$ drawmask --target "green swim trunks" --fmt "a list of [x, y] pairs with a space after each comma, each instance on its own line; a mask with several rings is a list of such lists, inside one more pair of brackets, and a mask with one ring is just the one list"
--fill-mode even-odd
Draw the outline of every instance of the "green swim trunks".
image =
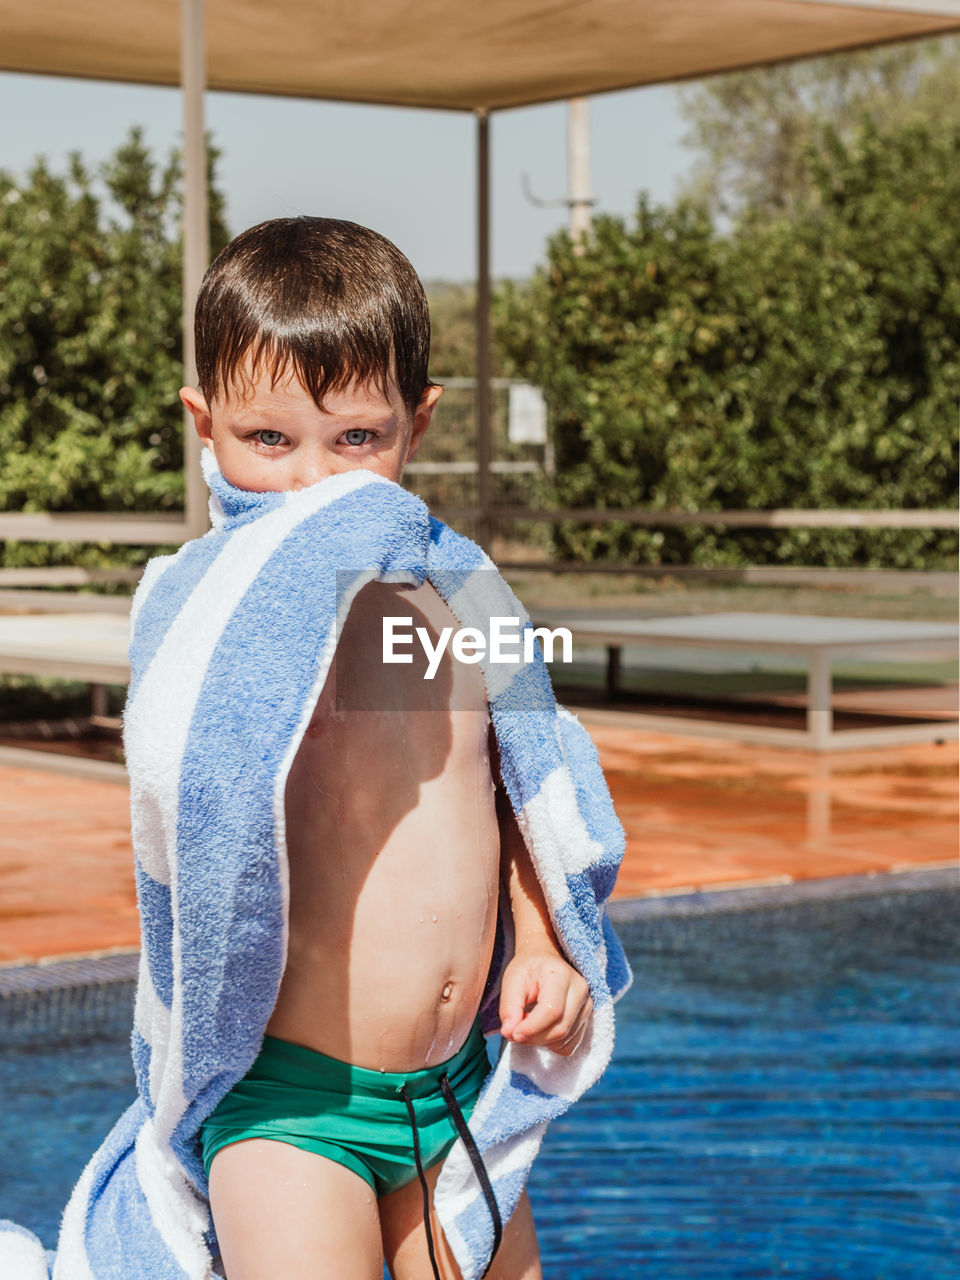
[[200, 1128], [203, 1162], [208, 1178], [214, 1154], [229, 1143], [255, 1137], [279, 1140], [328, 1158], [358, 1174], [381, 1197], [416, 1179], [415, 1135], [424, 1170], [444, 1158], [458, 1136], [445, 1093], [451, 1091], [464, 1116], [469, 1117], [490, 1068], [483, 1034], [477, 1021], [459, 1053], [436, 1067], [405, 1073], [387, 1073], [355, 1066], [282, 1039], [266, 1035], [260, 1052], [247, 1074], [227, 1093]]

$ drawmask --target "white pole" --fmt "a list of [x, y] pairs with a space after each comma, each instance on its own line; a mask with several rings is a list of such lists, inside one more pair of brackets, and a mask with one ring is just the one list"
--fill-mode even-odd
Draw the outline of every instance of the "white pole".
[[478, 516], [477, 527], [477, 541], [489, 553], [491, 548], [493, 531], [490, 513], [492, 498], [490, 465], [492, 452], [491, 395], [491, 313], [490, 234], [491, 201], [490, 192], [490, 130], [488, 113], [482, 110], [477, 112], [477, 173], [476, 186], [477, 208], [477, 301], [476, 305], [477, 327], [476, 345], [477, 407]]
[[575, 241], [589, 233], [591, 225], [592, 188], [590, 154], [589, 103], [587, 98], [575, 98], [568, 101], [568, 135], [569, 205], [570, 210], [569, 227], [571, 239]]
[[[204, 119], [205, 70], [205, 31], [204, 0], [181, 0], [181, 80], [184, 118], [183, 293], [183, 355], [185, 383], [195, 387], [197, 382], [193, 321], [196, 298], [203, 275], [209, 262], [209, 242], [206, 141]], [[189, 538], [199, 536], [209, 527], [206, 486], [200, 468], [201, 445], [189, 413], [184, 411], [185, 521]]]

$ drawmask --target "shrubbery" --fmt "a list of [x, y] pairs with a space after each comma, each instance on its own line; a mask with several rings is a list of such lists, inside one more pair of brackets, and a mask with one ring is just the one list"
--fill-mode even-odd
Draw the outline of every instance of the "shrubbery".
[[[692, 195], [660, 208], [641, 197], [634, 221], [599, 215], [583, 246], [557, 234], [530, 283], [500, 285], [495, 294], [496, 372], [536, 381], [547, 393], [555, 444], [556, 483], [547, 500], [563, 506], [618, 509], [927, 508], [956, 505], [960, 353], [960, 94], [949, 97], [949, 63], [942, 57], [909, 110], [893, 110], [881, 79], [875, 109], [841, 113], [834, 124], [804, 120], [800, 155], [776, 153], [764, 185], [751, 173], [732, 226], [718, 231], [714, 208]], [[67, 176], [55, 175], [40, 161], [22, 181], [0, 172], [0, 510], [172, 510], [182, 505], [180, 173], [176, 156], [158, 165], [136, 131], [97, 175], [74, 156]], [[792, 564], [933, 568], [951, 563], [956, 535], [924, 530], [653, 528], [568, 523], [555, 531], [559, 557], [709, 565]], [[434, 375], [470, 374], [473, 366], [469, 287], [434, 285]], [[6, 565], [138, 563], [143, 549], [7, 542], [2, 559]], [[802, 96], [783, 68], [710, 88], [728, 125], [759, 84], [787, 121]], [[228, 239], [211, 154], [211, 242], [214, 253]], [[893, 59], [902, 81], [925, 54], [914, 49]], [[804, 73], [850, 85], [842, 62]], [[778, 200], [773, 178], [788, 173], [791, 198]], [[726, 125], [718, 158], [729, 166], [732, 133]], [[857, 105], [873, 87], [857, 82]], [[938, 93], [945, 109], [928, 108]]]
[[[178, 157], [158, 166], [136, 129], [97, 175], [75, 155], [65, 176], [53, 174], [41, 160], [22, 181], [0, 172], [0, 509], [12, 511], [158, 511], [183, 507], [182, 414], [177, 393], [182, 382], [181, 205]], [[4, 564], [23, 565], [69, 562], [97, 564], [129, 557], [115, 549], [7, 542]], [[222, 199], [211, 182], [211, 240], [215, 252], [227, 241]]]
[[[727, 236], [716, 232], [706, 205], [688, 199], [659, 209], [641, 199], [634, 224], [599, 216], [579, 253], [565, 233], [551, 239], [546, 263], [529, 286], [506, 286], [499, 296], [498, 336], [512, 372], [543, 385], [551, 408], [557, 459], [556, 503], [566, 506], [700, 510], [742, 508], [924, 508], [956, 504], [960, 332], [960, 120], [931, 122], [913, 118], [880, 126], [867, 115], [849, 135], [823, 126], [805, 151], [810, 197], [787, 215], [745, 215]], [[927, 568], [947, 564], [957, 545], [953, 533], [919, 530], [763, 530], [694, 526], [657, 530], [620, 525], [565, 525], [556, 530], [556, 550], [565, 557], [721, 565], [784, 563]]]

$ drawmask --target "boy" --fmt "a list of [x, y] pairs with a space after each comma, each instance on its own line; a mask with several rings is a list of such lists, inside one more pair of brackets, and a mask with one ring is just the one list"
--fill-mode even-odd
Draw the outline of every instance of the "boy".
[[[383, 664], [383, 619], [405, 615], [435, 635], [458, 620], [428, 581], [416, 589], [375, 581], [360, 590], [342, 628], [330, 672], [288, 775], [284, 799], [290, 887], [287, 963], [260, 1057], [202, 1125], [212, 1215], [228, 1280], [380, 1279], [384, 1259], [394, 1280], [460, 1275], [436, 1223], [423, 1210], [458, 1128], [439, 1081], [445, 1073], [462, 1115], [468, 1117], [489, 1069], [477, 1018], [493, 954], [501, 881], [507, 895], [517, 943], [500, 988], [500, 1034], [508, 1041], [572, 1055], [588, 1030], [592, 1009], [587, 983], [563, 956], [535, 870], [498, 776], [498, 756], [481, 673], [446, 652], [432, 684], [425, 683], [423, 663]], [[421, 284], [407, 260], [383, 237], [350, 223], [299, 217], [262, 224], [238, 236], [210, 266], [196, 310], [198, 387], [179, 393], [225, 481], [243, 491], [298, 491], [347, 470], [366, 469], [396, 483], [419, 447], [442, 389], [428, 381], [429, 319]], [[526, 1195], [506, 1225], [489, 1280], [533, 1280], [541, 1275], [532, 1216]], [[416, 1084], [417, 1113], [403, 1085]]]

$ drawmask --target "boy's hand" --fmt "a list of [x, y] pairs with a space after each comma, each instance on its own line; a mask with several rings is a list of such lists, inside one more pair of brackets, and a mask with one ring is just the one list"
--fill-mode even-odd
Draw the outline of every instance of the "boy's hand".
[[495, 797], [501, 845], [501, 879], [508, 895], [514, 924], [515, 954], [503, 972], [499, 1009], [502, 1037], [511, 1042], [545, 1047], [566, 1058], [576, 1050], [585, 1035], [593, 1010], [588, 985], [580, 973], [566, 962], [551, 922], [543, 891], [505, 791], [500, 772], [498, 743], [491, 723], [489, 735], [491, 775], [497, 785]]
[[499, 1008], [501, 1022], [500, 1033], [508, 1041], [545, 1047], [562, 1056], [569, 1056], [577, 1049], [586, 1031], [593, 1007], [586, 981], [552, 947], [518, 952], [504, 970]]

